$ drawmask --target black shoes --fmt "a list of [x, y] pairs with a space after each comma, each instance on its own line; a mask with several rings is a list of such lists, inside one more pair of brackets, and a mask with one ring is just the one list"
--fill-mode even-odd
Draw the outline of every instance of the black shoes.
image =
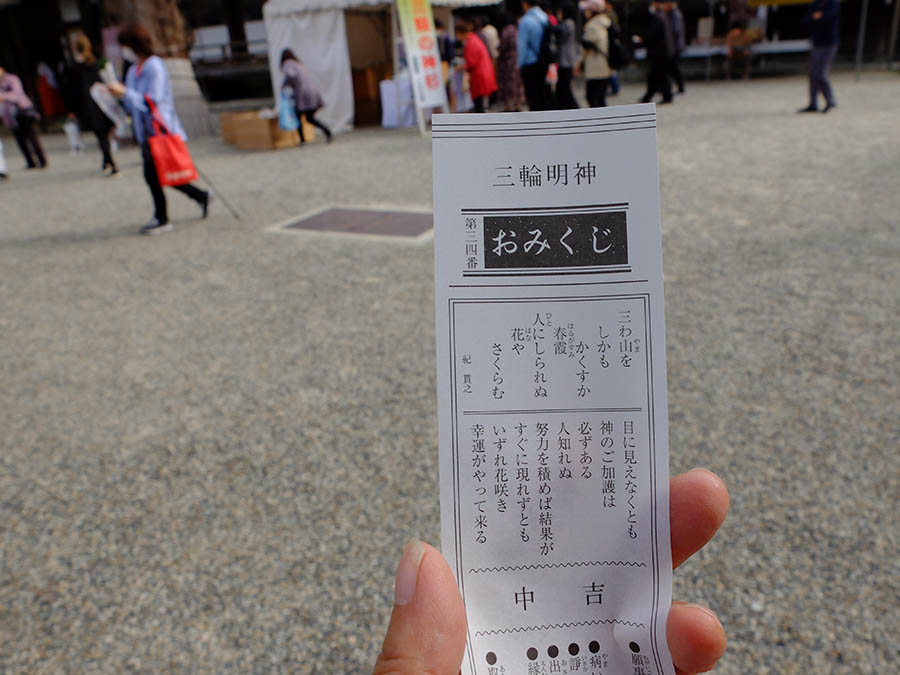
[[[819, 112], [817, 106], [813, 105], [808, 106], [797, 111], [799, 113], [812, 113]], [[837, 103], [827, 103], [825, 107], [820, 111], [824, 114], [837, 107]]]

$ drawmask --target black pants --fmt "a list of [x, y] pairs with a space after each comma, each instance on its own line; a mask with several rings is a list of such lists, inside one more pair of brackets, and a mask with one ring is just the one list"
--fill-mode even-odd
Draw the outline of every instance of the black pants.
[[647, 91], [641, 100], [644, 102], [650, 102], [657, 92], [663, 95], [663, 102], [671, 102], [672, 98], [671, 84], [669, 78], [667, 62], [668, 64], [668, 59], [664, 57], [657, 57], [649, 60], [649, 64], [647, 78]]
[[590, 107], [606, 107], [606, 93], [608, 86], [609, 78], [587, 79], [586, 86], [586, 95], [588, 103]]
[[668, 60], [667, 67], [667, 74], [675, 84], [679, 93], [684, 93], [685, 88], [684, 83], [684, 79], [680, 69], [680, 59], [679, 55], [675, 55]]
[[[168, 223], [167, 204], [163, 189], [159, 182], [156, 169], [148, 142], [144, 141], [142, 145], [142, 152], [144, 176], [151, 193], [154, 204], [154, 215], [160, 224]], [[208, 192], [190, 184], [172, 187], [202, 205], [207, 198]]]
[[94, 133], [97, 138], [103, 158], [103, 169], [110, 167], [115, 170], [117, 168], [114, 160], [112, 156], [110, 140], [108, 131], [93, 129]]
[[486, 97], [473, 97], [474, 113], [481, 113], [485, 112], [485, 101]]
[[579, 106], [572, 93], [571, 84], [573, 76], [573, 68], [569, 67], [558, 67], [558, 80], [556, 88], [556, 98], [559, 109], [577, 109]]
[[521, 73], [527, 102], [530, 110], [534, 111], [547, 110], [547, 102], [545, 98], [545, 82], [547, 69], [546, 66], [539, 64], [531, 64], [521, 67]]
[[810, 107], [817, 107], [818, 92], [822, 94], [828, 106], [833, 106], [837, 104], [828, 78], [830, 68], [837, 50], [836, 46], [813, 47], [810, 60]]
[[43, 168], [47, 163], [43, 149], [34, 127], [35, 119], [29, 115], [24, 114], [17, 117], [17, 126], [13, 131], [15, 139], [21, 151], [24, 156], [28, 167], [33, 168], [38, 165]]
[[305, 142], [303, 131], [302, 117], [305, 116], [307, 121], [314, 126], [322, 130], [325, 134], [326, 138], [330, 138], [332, 134], [329, 128], [315, 118], [316, 110], [304, 110], [302, 111], [298, 108], [296, 112], [300, 124], [298, 127], [298, 132], [301, 144]]

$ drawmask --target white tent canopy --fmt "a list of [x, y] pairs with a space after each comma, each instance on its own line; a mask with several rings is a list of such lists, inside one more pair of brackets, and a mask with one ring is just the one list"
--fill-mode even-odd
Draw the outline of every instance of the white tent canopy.
[[[263, 7], [269, 50], [269, 63], [274, 92], [279, 101], [282, 81], [280, 69], [280, 54], [288, 47], [304, 62], [320, 85], [326, 105], [317, 117], [336, 132], [345, 131], [352, 127], [354, 112], [354, 95], [344, 10], [385, 5], [384, 0], [268, 0]], [[433, 0], [433, 5], [448, 7], [476, 6], [497, 4], [498, 0]]]

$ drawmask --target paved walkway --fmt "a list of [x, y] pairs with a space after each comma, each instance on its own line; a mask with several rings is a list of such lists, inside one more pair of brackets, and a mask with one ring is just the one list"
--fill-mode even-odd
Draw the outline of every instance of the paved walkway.
[[[431, 245], [315, 233], [271, 234], [266, 226], [325, 205], [430, 207], [430, 146], [414, 133], [362, 130], [326, 145], [269, 153], [244, 153], [210, 140], [191, 144], [200, 166], [244, 216], [234, 221], [220, 205], [206, 222], [182, 195], [169, 195], [177, 233], [150, 239], [135, 232], [151, 213], [135, 150], [122, 151], [122, 177], [101, 178], [98, 154], [70, 158], [61, 137], [47, 138], [52, 164], [47, 172], [23, 172], [13, 143], [5, 144], [13, 175], [0, 194], [0, 673], [252, 672], [364, 673], [376, 655], [390, 609], [394, 567], [406, 539], [412, 534], [438, 542]], [[841, 107], [829, 115], [796, 116], [806, 98], [802, 78], [690, 84], [688, 94], [658, 111], [667, 296], [672, 469], [709, 466], [728, 480], [733, 512], [712, 546], [677, 573], [677, 596], [707, 603], [720, 613], [731, 640], [720, 674], [886, 673], [899, 671], [898, 452], [900, 225], [900, 77], [868, 73], [859, 84], [843, 75], [834, 82]], [[632, 101], [641, 93], [632, 85], [616, 101]]]

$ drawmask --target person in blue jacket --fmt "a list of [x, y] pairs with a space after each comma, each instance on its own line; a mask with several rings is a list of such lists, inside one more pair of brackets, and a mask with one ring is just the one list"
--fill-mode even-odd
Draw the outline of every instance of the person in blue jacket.
[[[187, 141], [187, 136], [176, 113], [169, 74], [162, 59], [155, 55], [150, 35], [142, 26], [135, 24], [123, 28], [118, 35], [118, 40], [123, 49], [123, 57], [136, 64], [127, 72], [125, 85], [117, 82], [108, 85], [111, 92], [122, 99], [126, 110], [132, 116], [134, 134], [142, 149], [144, 175], [153, 199], [155, 212], [153, 217], [141, 230], [141, 234], [160, 234], [174, 230], [168, 219], [166, 199], [156, 171], [148, 140], [153, 134], [152, 114], [145, 100], [146, 95], [153, 101], [163, 122], [170, 132]], [[191, 184], [174, 187], [200, 205], [203, 218], [207, 215], [212, 194]]]
[[837, 105], [828, 77], [829, 71], [837, 51], [839, 28], [839, 7], [838, 0], [814, 0], [806, 17], [811, 29], [812, 50], [810, 60], [809, 86], [810, 97], [808, 106], [797, 112], [816, 112], [818, 108], [818, 95], [820, 92], [826, 101], [822, 112], [826, 113]]
[[517, 48], [518, 62], [529, 108], [533, 111], [546, 110], [545, 82], [549, 63], [542, 63], [541, 48], [544, 32], [549, 24], [548, 16], [537, 4], [538, 0], [522, 0], [522, 6], [525, 12], [519, 23]]

